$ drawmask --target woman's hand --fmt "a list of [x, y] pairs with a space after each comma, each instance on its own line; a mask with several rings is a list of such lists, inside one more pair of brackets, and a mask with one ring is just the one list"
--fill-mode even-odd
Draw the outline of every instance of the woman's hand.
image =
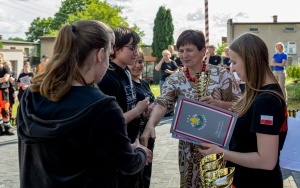
[[223, 108], [222, 107], [222, 101], [217, 99], [215, 99], [211, 96], [205, 96], [201, 98], [200, 101], [203, 102], [210, 104], [215, 106]]
[[198, 149], [201, 154], [205, 156], [208, 155], [218, 153], [224, 153], [225, 149], [222, 148], [214, 144], [206, 143], [202, 143], [199, 145], [203, 147], [199, 147], [199, 149]]
[[149, 97], [146, 97], [143, 101], [139, 101], [136, 106], [136, 108], [138, 111], [139, 115], [145, 112], [147, 109], [149, 105]]

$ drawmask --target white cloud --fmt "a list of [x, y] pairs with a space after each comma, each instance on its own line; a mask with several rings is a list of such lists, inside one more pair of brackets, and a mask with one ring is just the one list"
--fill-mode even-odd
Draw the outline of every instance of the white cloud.
[[[221, 42], [221, 37], [227, 36], [227, 30], [226, 28], [228, 19], [233, 19], [234, 22], [272, 22], [272, 15], [278, 15], [278, 21], [300, 22], [298, 14], [298, 9], [296, 5], [297, 0], [285, 0], [283, 3], [282, 0], [254, 0], [250, 1], [232, 0], [221, 1], [219, 0], [209, 0], [209, 25], [210, 43], [216, 45]], [[196, 29], [204, 31], [205, 26], [204, 17], [204, 0], [188, 0], [184, 1], [180, 0], [106, 0], [112, 5], [116, 5], [124, 7], [122, 16], [127, 17], [127, 20], [132, 27], [134, 23], [145, 32], [145, 36], [142, 41], [147, 44], [152, 44], [154, 20], [159, 7], [164, 6], [170, 9], [172, 14], [174, 27], [174, 37], [175, 41], [180, 33], [186, 29]], [[62, 0], [1, 0], [0, 13], [0, 23], [2, 27], [0, 31], [4, 38], [13, 37], [20, 37], [25, 38], [25, 32], [32, 21], [37, 17], [46, 18], [54, 15], [58, 10]]]

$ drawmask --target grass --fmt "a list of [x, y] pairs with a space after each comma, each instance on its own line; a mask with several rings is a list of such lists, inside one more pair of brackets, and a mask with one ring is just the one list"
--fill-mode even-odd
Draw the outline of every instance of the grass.
[[159, 84], [151, 84], [150, 87], [151, 90], [155, 97], [155, 98], [159, 96], [160, 94], [160, 88]]

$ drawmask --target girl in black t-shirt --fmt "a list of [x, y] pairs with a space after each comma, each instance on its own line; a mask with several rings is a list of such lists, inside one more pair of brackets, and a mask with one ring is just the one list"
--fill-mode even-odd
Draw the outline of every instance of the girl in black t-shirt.
[[18, 89], [19, 87], [18, 91], [18, 95], [17, 96], [19, 101], [20, 101], [22, 96], [24, 92], [31, 84], [31, 78], [33, 78], [34, 74], [34, 73], [30, 71], [30, 63], [28, 62], [26, 62], [23, 67], [23, 71], [19, 74], [17, 81]]
[[232, 110], [237, 113], [239, 117], [235, 126], [231, 140], [229, 150], [226, 150], [213, 144], [203, 143], [202, 146], [207, 147], [207, 150], [202, 149], [198, 150], [205, 155], [215, 153], [224, 153], [224, 159], [227, 160], [226, 167], [235, 167], [233, 183], [235, 188], [255, 187], [258, 188], [262, 187], [283, 188], [283, 181], [281, 171], [279, 164], [279, 156], [287, 134], [287, 109], [284, 97], [279, 85], [269, 67], [269, 58], [267, 46], [262, 39], [255, 35], [250, 33], [246, 33], [237, 38], [230, 46], [229, 56], [235, 70], [242, 81], [246, 81], [246, 88], [242, 98], [232, 107]]

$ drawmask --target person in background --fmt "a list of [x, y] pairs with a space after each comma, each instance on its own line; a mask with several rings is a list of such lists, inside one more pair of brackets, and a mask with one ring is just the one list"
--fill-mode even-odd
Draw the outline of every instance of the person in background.
[[177, 67], [181, 69], [182, 67], [182, 63], [179, 57], [178, 58], [178, 54], [175, 52], [174, 47], [173, 45], [169, 45], [168, 47], [168, 51], [169, 51], [171, 55], [170, 59], [176, 62], [176, 65], [179, 66]]
[[284, 96], [287, 102], [287, 92], [285, 82], [286, 84], [286, 72], [285, 68], [288, 56], [287, 53], [284, 52], [284, 46], [282, 42], [278, 42], [275, 46], [276, 53], [274, 53], [273, 58], [270, 64], [273, 68], [273, 73], [281, 88], [283, 92]]
[[[148, 97], [141, 101], [137, 101], [136, 95], [136, 91], [132, 81], [130, 71], [127, 65], [133, 65], [135, 62], [138, 55], [138, 43], [140, 42], [140, 38], [136, 32], [131, 29], [124, 27], [118, 27], [114, 29], [115, 40], [114, 51], [111, 57], [110, 66], [109, 70], [106, 73], [101, 81], [98, 85], [102, 92], [110, 96], [114, 96], [122, 110], [127, 124], [127, 128], [128, 136], [133, 144], [140, 136], [141, 130], [140, 121], [141, 115], [148, 109], [149, 101]], [[119, 188], [137, 188], [144, 185], [141, 179], [142, 170], [132, 175], [128, 175], [120, 173], [118, 174], [119, 180]]]
[[32, 68], [32, 71], [35, 75], [37, 72], [37, 67], [36, 66]]
[[10, 116], [9, 111], [10, 113], [9, 105], [10, 107], [9, 100], [9, 84], [10, 74], [10, 69], [8, 66], [4, 66], [5, 63], [3, 54], [0, 53], [0, 136], [3, 135], [14, 135], [14, 133], [11, 129], [10, 120]]
[[[233, 81], [232, 76], [225, 68], [204, 63], [203, 59], [206, 50], [205, 43], [205, 37], [202, 31], [192, 30], [184, 30], [178, 38], [176, 46], [179, 51], [179, 56], [182, 61], [184, 66], [184, 70], [176, 72], [167, 78], [163, 88], [162, 94], [156, 98], [156, 102], [141, 138], [141, 143], [145, 146], [147, 146], [149, 138], [155, 138], [155, 128], [167, 112], [173, 110], [177, 101], [179, 96], [183, 96], [195, 100], [199, 100], [225, 109], [229, 109], [234, 101], [236, 101], [240, 95], [240, 91], [238, 85]], [[180, 182], [180, 187], [187, 188], [201, 187], [199, 164], [202, 157], [197, 148], [201, 146], [181, 140], [179, 140], [179, 150], [178, 154], [179, 160]], [[197, 74], [202, 72], [208, 75], [207, 79], [203, 80], [197, 80]], [[203, 84], [207, 83], [209, 85], [202, 85], [205, 89], [200, 92], [198, 83]], [[202, 96], [199, 97], [200, 93]]]
[[[12, 116], [12, 109], [15, 102], [16, 97], [15, 92], [15, 71], [14, 73], [12, 65], [10, 61], [5, 61], [4, 64], [4, 66], [7, 66], [10, 70], [9, 87], [9, 116], [11, 117], [9, 117], [11, 121], [13, 121]], [[13, 123], [10, 124], [14, 125]]]
[[228, 57], [229, 55], [229, 47], [225, 47], [224, 50], [225, 56], [223, 60], [223, 67], [227, 69], [228, 70], [230, 70], [230, 66], [231, 62], [230, 64], [230, 58]]
[[221, 56], [215, 54], [215, 51], [216, 49], [214, 45], [210, 45], [208, 46], [207, 47], [207, 51], [205, 57], [206, 64], [213, 64], [211, 65], [221, 66]]
[[256, 35], [250, 33], [246, 33], [234, 40], [230, 46], [229, 56], [233, 65], [233, 70], [235, 70], [240, 78], [247, 83], [244, 96], [238, 100], [232, 108], [233, 111], [238, 114], [238, 118], [234, 130], [230, 143], [229, 151], [213, 144], [204, 143], [200, 144], [207, 150], [199, 149], [201, 154], [206, 155], [217, 153], [224, 153], [224, 159], [227, 160], [226, 167], [235, 167], [233, 182], [233, 187], [238, 188], [270, 187], [275, 188], [283, 188], [283, 181], [281, 171], [279, 164], [279, 159], [280, 151], [284, 144], [287, 133], [287, 108], [283, 94], [281, 89], [269, 66], [269, 60], [268, 49], [264, 41]]
[[43, 55], [37, 69], [36, 73], [40, 73], [43, 72], [44, 67], [48, 64], [49, 56], [47, 55]]
[[[141, 133], [142, 133], [146, 125], [148, 119], [153, 108], [154, 104], [155, 97], [150, 88], [149, 84], [145, 80], [141, 79], [142, 75], [145, 65], [144, 58], [144, 54], [141, 49], [139, 49], [139, 53], [134, 64], [132, 65], [128, 65], [129, 69], [130, 69], [131, 73], [132, 80], [135, 87], [136, 93], [137, 101], [143, 101], [147, 96], [149, 99], [150, 104], [148, 107], [147, 111], [142, 115], [140, 119]], [[151, 163], [147, 165], [146, 165], [142, 172], [143, 188], [149, 188], [150, 186], [151, 175], [152, 169], [152, 165]], [[153, 153], [154, 145], [154, 139], [149, 139], [147, 148], [148, 147]]]
[[32, 81], [32, 85], [24, 93], [18, 109], [17, 121], [18, 126], [20, 176], [20, 187], [41, 187], [45, 188], [62, 187], [69, 188], [78, 187], [93, 188], [97, 187], [118, 188], [118, 171], [127, 174], [133, 174], [143, 169], [147, 161], [151, 163], [152, 155], [150, 150], [140, 145], [138, 140], [131, 145], [130, 140], [127, 136], [125, 119], [122, 112], [115, 99], [102, 93], [95, 85], [101, 80], [109, 66], [109, 56], [112, 52], [112, 46], [114, 42], [114, 35], [110, 27], [100, 21], [86, 20], [81, 20], [69, 25], [65, 25], [60, 29], [53, 48], [53, 55], [43, 72], [35, 76]]
[[160, 71], [160, 82], [159, 80], [160, 88], [160, 93], [162, 94], [163, 85], [167, 77], [174, 73], [175, 73], [178, 68], [176, 62], [171, 59], [171, 54], [168, 50], [164, 50], [162, 53], [162, 57], [163, 56], [159, 63], [155, 66], [155, 70], [158, 71]]
[[22, 72], [19, 75], [17, 80], [18, 92], [18, 96], [17, 94], [18, 100], [19, 101], [21, 101], [22, 96], [25, 90], [31, 85], [31, 81], [34, 76], [34, 73], [30, 71], [30, 62], [25, 62], [23, 68]]

